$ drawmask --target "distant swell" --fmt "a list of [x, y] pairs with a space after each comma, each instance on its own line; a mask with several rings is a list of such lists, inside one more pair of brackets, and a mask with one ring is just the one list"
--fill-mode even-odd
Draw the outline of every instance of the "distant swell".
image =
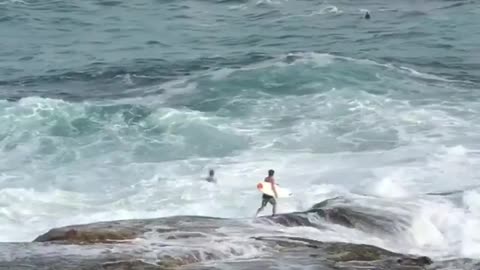
[[[177, 80], [188, 80], [193, 82], [209, 74], [214, 76], [218, 71], [225, 70], [238, 71], [262, 68], [269, 68], [273, 70], [289, 64], [305, 64], [305, 68], [309, 68], [310, 64], [326, 65], [320, 61], [329, 61], [327, 55], [340, 66], [343, 61], [351, 62], [352, 69], [361, 72], [362, 67], [367, 64], [379, 70], [384, 67], [395, 67], [390, 63], [378, 63], [374, 61], [324, 54], [308, 52], [304, 53], [300, 52], [292, 53], [277, 57], [273, 57], [259, 52], [254, 52], [238, 57], [232, 58], [216, 57], [172, 62], [162, 59], [137, 59], [131, 62], [119, 63], [115, 65], [100, 62], [91, 64], [81, 70], [67, 71], [60, 69], [49, 70], [43, 75], [24, 77], [12, 80], [0, 81], [0, 99], [15, 101], [25, 97], [36, 96], [48, 98], [56, 98], [69, 101], [117, 99], [157, 95], [162, 95], [166, 90], [163, 84]], [[452, 78], [467, 85], [477, 79], [470, 77], [466, 78], [459, 76]], [[422, 78], [434, 79], [435, 75], [427, 75]], [[398, 61], [398, 59], [386, 58], [387, 61]], [[432, 65], [439, 66], [435, 63], [429, 63], [427, 67]], [[395, 72], [402, 72], [401, 67]], [[416, 71], [413, 75], [423, 73]], [[332, 73], [336, 71], [333, 66]]]
[[[250, 53], [241, 58], [228, 59], [220, 57], [195, 59], [190, 61], [178, 61], [172, 62], [162, 59], [140, 59], [115, 65], [104, 63], [93, 63], [81, 70], [67, 71], [60, 69], [46, 71], [45, 75], [26, 77], [5, 81], [0, 81], [0, 99], [17, 100], [21, 98], [38, 95], [44, 97], [78, 101], [82, 100], [111, 98], [115, 99], [142, 95], [141, 90], [134, 93], [125, 91], [133, 87], [146, 87], [160, 84], [165, 82], [190, 76], [202, 71], [218, 69], [223, 67], [230, 68], [237, 68], [270, 58], [261, 53]], [[15, 88], [41, 88], [35, 92], [19, 90], [15, 90]], [[130, 83], [124, 81], [125, 76], [130, 76]], [[76, 84], [81, 84], [81, 88], [76, 91]]]

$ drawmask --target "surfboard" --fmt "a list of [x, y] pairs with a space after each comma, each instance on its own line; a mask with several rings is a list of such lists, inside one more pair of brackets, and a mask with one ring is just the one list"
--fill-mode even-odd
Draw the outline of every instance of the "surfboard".
[[[274, 196], [274, 193], [271, 186], [271, 183], [262, 181], [262, 182], [257, 183], [257, 188], [260, 192], [265, 194], [267, 195]], [[276, 184], [275, 183], [275, 188], [277, 192], [277, 194], [279, 198], [292, 196], [292, 194], [288, 189], [280, 187]]]

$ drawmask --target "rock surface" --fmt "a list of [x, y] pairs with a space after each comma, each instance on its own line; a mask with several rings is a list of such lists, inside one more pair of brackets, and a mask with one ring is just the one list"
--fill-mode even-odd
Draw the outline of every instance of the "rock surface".
[[316, 269], [330, 270], [337, 269], [407, 270], [479, 269], [480, 265], [477, 261], [462, 259], [434, 263], [429, 257], [395, 253], [375, 246], [358, 244], [335, 242], [324, 242], [308, 239], [308, 235], [300, 234], [296, 236], [285, 232], [285, 228], [298, 227], [310, 227], [316, 230], [322, 230], [333, 224], [387, 235], [399, 229], [395, 225], [398, 219], [366, 213], [327, 201], [317, 205], [308, 211], [295, 213], [283, 214], [273, 217], [262, 217], [255, 220], [228, 219], [194, 216], [180, 216], [154, 219], [114, 221], [64, 227], [53, 229], [38, 237], [32, 243], [8, 243], [0, 244], [0, 269], [36, 270], [73, 269], [95, 270], [100, 269], [127, 269], [131, 270], [176, 269]]

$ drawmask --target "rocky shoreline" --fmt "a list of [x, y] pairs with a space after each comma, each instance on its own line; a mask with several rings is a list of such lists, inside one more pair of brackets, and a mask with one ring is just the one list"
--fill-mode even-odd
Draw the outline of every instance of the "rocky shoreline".
[[[8, 243], [0, 244], [0, 269], [38, 270], [69, 269], [133, 269], [274, 269], [343, 269], [408, 270], [430, 269], [434, 270], [449, 269], [480, 269], [480, 262], [465, 259], [437, 262], [426, 256], [395, 253], [372, 245], [337, 242], [324, 242], [290, 235], [278, 227], [311, 227], [321, 229], [323, 223], [313, 222], [307, 217], [313, 214], [327, 222], [332, 222], [345, 227], [374, 228], [386, 227], [387, 219], [379, 220], [344, 207], [329, 207], [329, 202], [324, 202], [305, 212], [283, 214], [273, 217], [262, 217], [255, 220], [229, 219], [195, 216], [179, 216], [153, 219], [127, 220], [104, 222], [55, 228], [40, 236], [29, 243]], [[271, 227], [267, 224], [276, 224], [277, 227]]]

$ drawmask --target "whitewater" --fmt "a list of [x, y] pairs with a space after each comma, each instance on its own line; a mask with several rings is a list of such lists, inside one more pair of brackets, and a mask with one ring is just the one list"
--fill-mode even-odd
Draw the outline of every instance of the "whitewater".
[[[442, 259], [465, 258], [480, 259], [480, 143], [480, 57], [480, 7], [473, 1], [431, 1], [396, 3], [339, 1], [334, 3], [305, 1], [143, 1], [122, 2], [42, 3], [26, 1], [2, 1], [0, 15], [2, 43], [0, 57], [0, 242], [28, 242], [51, 228], [101, 221], [195, 215], [239, 219], [252, 222], [262, 196], [255, 188], [270, 168], [275, 170], [277, 182], [293, 191], [294, 197], [279, 199], [278, 212], [283, 213], [303, 211], [326, 199], [345, 198], [344, 205], [383, 217], [398, 218], [401, 222], [388, 225], [394, 230], [389, 236], [330, 224], [326, 229], [269, 225], [288, 234], [316, 240], [371, 244], [397, 252], [419, 254]], [[261, 253], [261, 249], [243, 242], [241, 234], [238, 241], [217, 249], [238, 248], [246, 258]], [[209, 168], [216, 170], [217, 185], [205, 181]], [[369, 21], [362, 17], [366, 10], [373, 16]], [[269, 205], [262, 214], [270, 215]]]

